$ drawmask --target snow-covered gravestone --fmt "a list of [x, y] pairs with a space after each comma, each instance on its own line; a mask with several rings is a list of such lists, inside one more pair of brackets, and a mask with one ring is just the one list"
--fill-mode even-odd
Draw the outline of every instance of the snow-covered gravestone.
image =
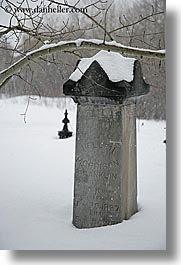
[[64, 85], [63, 90], [65, 95], [70, 95], [77, 104], [76, 152], [75, 157], [74, 201], [73, 212], [73, 224], [79, 228], [89, 228], [115, 224], [119, 223], [133, 215], [137, 210], [137, 170], [136, 147], [136, 111], [135, 106], [138, 97], [149, 92], [149, 85], [144, 82], [140, 62], [132, 58], [127, 58], [117, 53], [105, 51], [101, 51], [91, 58], [85, 58], [78, 62], [77, 67], [68, 80]]

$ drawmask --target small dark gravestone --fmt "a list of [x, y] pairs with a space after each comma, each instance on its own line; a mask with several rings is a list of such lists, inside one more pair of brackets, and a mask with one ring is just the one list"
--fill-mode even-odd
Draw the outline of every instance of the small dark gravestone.
[[63, 120], [62, 119], [62, 123], [64, 123], [64, 125], [62, 131], [58, 131], [58, 135], [60, 139], [63, 139], [68, 138], [72, 136], [72, 131], [71, 133], [68, 129], [68, 123], [70, 122], [67, 116], [68, 116], [68, 113], [66, 108], [64, 115], [65, 115], [65, 116]]
[[78, 64], [76, 69], [64, 85], [63, 90], [65, 95], [70, 95], [77, 104], [77, 118], [76, 141], [74, 191], [73, 224], [79, 228], [89, 228], [117, 224], [130, 217], [137, 211], [137, 171], [136, 148], [136, 110], [135, 106], [138, 97], [149, 92], [149, 85], [144, 82], [140, 62], [132, 58], [125, 58], [118, 53], [101, 51], [91, 58], [82, 59]]

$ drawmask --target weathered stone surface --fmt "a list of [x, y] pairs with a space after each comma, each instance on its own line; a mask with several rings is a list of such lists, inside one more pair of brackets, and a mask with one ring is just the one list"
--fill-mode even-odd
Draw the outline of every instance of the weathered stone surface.
[[122, 136], [123, 140], [122, 145], [122, 158], [121, 175], [123, 178], [122, 184], [123, 188], [123, 203], [124, 219], [129, 219], [137, 210], [137, 156], [136, 151], [137, 153], [136, 142], [136, 104], [124, 104], [126, 105], [122, 105]]
[[121, 129], [121, 111], [120, 106], [91, 105], [78, 105], [77, 118], [77, 127], [76, 150], [75, 167], [74, 202], [73, 222], [76, 227], [83, 228], [101, 226], [118, 223], [122, 221], [122, 209], [121, 205], [122, 201], [122, 185], [120, 168], [121, 166], [121, 144], [122, 140]]
[[135, 60], [134, 67], [134, 77], [132, 81], [128, 82], [124, 80], [116, 83], [110, 81], [108, 77], [97, 61], [94, 61], [79, 81], [75, 82], [69, 79], [64, 85], [64, 94], [71, 95], [74, 101], [78, 104], [77, 109], [76, 149], [75, 162], [74, 196], [73, 223], [77, 228], [89, 228], [115, 224], [129, 218], [137, 211], [137, 172], [136, 149], [136, 108], [135, 108], [137, 97], [145, 94], [149, 91], [149, 87], [145, 82], [142, 75], [141, 66], [139, 62]]
[[123, 99], [143, 95], [149, 92], [149, 85], [145, 83], [142, 73], [140, 61], [135, 61], [133, 70], [134, 72], [134, 76], [133, 81], [129, 82], [124, 80], [119, 82], [113, 83], [115, 82], [110, 81], [107, 75], [100, 66], [97, 61], [94, 61], [89, 68], [82, 77], [80, 81], [76, 82], [69, 80], [64, 84], [63, 88], [64, 94], [73, 96], [96, 97], [114, 97], [112, 98], [118, 97]]
[[[135, 104], [125, 106], [121, 105], [85, 104], [79, 104], [77, 111], [77, 131], [76, 146], [75, 169], [74, 192], [74, 201], [73, 224], [79, 228], [86, 228], [109, 225], [120, 223], [124, 219], [128, 219], [131, 215], [137, 211], [137, 207], [136, 198], [137, 194], [136, 181], [136, 166], [135, 127], [133, 119]], [[126, 122], [127, 123], [124, 129], [122, 129]], [[131, 193], [131, 198], [127, 195]]]

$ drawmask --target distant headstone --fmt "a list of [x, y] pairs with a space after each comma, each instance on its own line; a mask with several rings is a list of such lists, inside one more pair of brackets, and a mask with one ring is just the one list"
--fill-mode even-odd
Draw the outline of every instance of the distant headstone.
[[92, 57], [83, 59], [79, 62], [77, 67], [68, 80], [64, 85], [63, 90], [65, 95], [70, 95], [77, 104], [76, 152], [75, 157], [74, 201], [73, 212], [73, 224], [78, 228], [89, 228], [110, 225], [119, 223], [133, 215], [137, 210], [137, 171], [136, 148], [136, 98], [149, 92], [149, 85], [144, 82], [140, 62], [132, 58], [126, 58], [117, 53], [104, 51], [101, 51]]

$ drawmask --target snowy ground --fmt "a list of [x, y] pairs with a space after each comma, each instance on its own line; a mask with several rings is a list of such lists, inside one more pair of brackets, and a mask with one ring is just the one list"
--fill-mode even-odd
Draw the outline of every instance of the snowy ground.
[[[21, 98], [7, 99], [0, 99], [0, 249], [24, 250], [29, 249], [47, 249], [104, 250], [108, 249], [119, 250], [164, 250], [166, 246], [166, 204], [165, 192], [166, 174], [165, 170], [166, 166], [165, 152], [166, 147], [163, 143], [165, 136], [165, 122], [144, 121], [144, 126], [141, 126], [142, 120], [138, 123], [138, 169], [139, 207], [140, 211], [129, 220], [117, 225], [102, 228], [86, 229], [81, 230], [77, 229], [71, 224], [72, 214], [73, 179], [74, 161], [74, 147], [75, 137], [60, 141], [57, 137], [57, 131], [62, 129], [61, 120], [63, 116], [63, 110], [56, 104], [64, 106], [64, 100], [61, 105], [61, 99], [53, 100], [48, 100], [49, 106], [39, 104], [39, 100], [30, 104], [26, 125], [21, 115], [26, 107], [26, 97]], [[68, 112], [72, 127], [75, 133], [75, 107], [72, 103]]]

